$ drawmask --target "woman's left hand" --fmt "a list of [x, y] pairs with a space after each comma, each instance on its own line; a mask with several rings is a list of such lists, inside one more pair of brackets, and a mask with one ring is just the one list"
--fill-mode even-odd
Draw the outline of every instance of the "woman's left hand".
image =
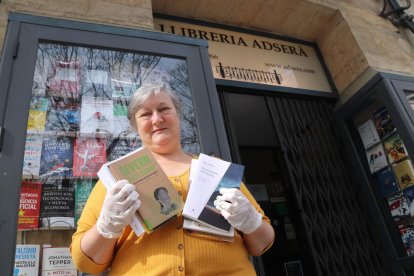
[[253, 207], [249, 201], [240, 190], [233, 188], [221, 188], [219, 191], [221, 195], [217, 196], [216, 201], [215, 199], [214, 204], [218, 210], [220, 210], [224, 218], [235, 228], [245, 234], [249, 234], [257, 230], [261, 226], [262, 222], [262, 215]]

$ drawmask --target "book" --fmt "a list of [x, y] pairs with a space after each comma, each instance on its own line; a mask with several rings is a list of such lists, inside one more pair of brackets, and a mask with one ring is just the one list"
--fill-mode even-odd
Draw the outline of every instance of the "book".
[[49, 177], [72, 177], [73, 142], [73, 138], [67, 137], [61, 137], [47, 137], [43, 139], [42, 149], [41, 156], [40, 176], [44, 178]]
[[395, 162], [407, 156], [407, 151], [402, 140], [399, 135], [399, 134], [395, 133], [385, 139], [383, 142], [386, 154], [387, 154], [388, 161], [391, 163]]
[[80, 103], [77, 99], [57, 97], [50, 97], [50, 108], [47, 114], [46, 121], [45, 133], [51, 135], [58, 136], [56, 135], [72, 136], [76, 136], [76, 132], [79, 131], [80, 115]]
[[381, 144], [378, 144], [366, 150], [366, 154], [370, 170], [372, 174], [385, 167], [388, 166], [387, 159], [383, 148]]
[[82, 97], [81, 110], [80, 136], [85, 137], [90, 137], [103, 138], [110, 137], [112, 133], [113, 125], [113, 104], [112, 100], [85, 96]]
[[73, 276], [77, 276], [77, 270], [70, 255], [70, 251], [69, 247], [43, 247], [42, 262], [42, 276], [57, 275]]
[[394, 173], [398, 182], [400, 189], [405, 189], [405, 188], [414, 184], [414, 174], [413, 167], [411, 161], [412, 160], [403, 160], [403, 161], [396, 163], [393, 167]]
[[41, 136], [33, 135], [27, 135], [26, 137], [23, 164], [23, 169], [22, 174], [23, 178], [27, 178], [31, 179], [39, 177], [40, 169], [41, 158], [42, 146], [42, 142], [43, 138]]
[[181, 212], [184, 204], [181, 197], [151, 153], [147, 148], [140, 148], [120, 158], [105, 164], [97, 174], [108, 189], [119, 180], [126, 179], [131, 183], [135, 184], [141, 202], [141, 206], [138, 210], [139, 216], [138, 220], [141, 220], [142, 225], [147, 233], [150, 233], [176, 216]]
[[92, 63], [84, 67], [84, 79], [82, 83], [82, 96], [87, 96], [94, 97], [98, 98], [111, 99], [112, 95], [111, 81], [110, 74], [110, 69], [108, 64], [100, 63]]
[[113, 129], [112, 133], [113, 137], [122, 138], [132, 139], [136, 139], [138, 136], [136, 132], [132, 128], [130, 124], [129, 120], [127, 116], [128, 112], [128, 108], [129, 102], [128, 102], [124, 100], [115, 100], [117, 101], [113, 101]]
[[380, 141], [377, 130], [375, 126], [373, 121], [370, 119], [359, 126], [358, 127], [358, 131], [362, 140], [365, 149], [366, 149], [372, 146]]
[[228, 188], [239, 188], [242, 178], [244, 170], [244, 166], [226, 161], [203, 154], [200, 154], [195, 170], [194, 178], [192, 179], [186, 201], [183, 211], [183, 215], [186, 217], [225, 232], [231, 231], [231, 226], [226, 219], [222, 216], [220, 211], [214, 206], [214, 201], [219, 193], [219, 189], [223, 187]]
[[138, 84], [129, 81], [125, 81], [117, 79], [111, 79], [112, 97], [112, 99], [116, 100], [117, 99], [129, 99], [133, 93], [135, 91], [139, 88]]
[[399, 224], [403, 224], [406, 219], [410, 218], [408, 202], [404, 196], [403, 192], [400, 191], [394, 194], [393, 194], [387, 198], [389, 207], [390, 209], [393, 220]]
[[29, 114], [28, 118], [27, 127], [27, 133], [30, 134], [35, 134], [40, 135], [44, 133], [46, 121], [46, 117], [48, 108], [48, 99], [44, 98], [32, 98], [30, 104]]
[[106, 142], [104, 139], [96, 138], [76, 138], [74, 144], [73, 172], [73, 176], [78, 177], [97, 177], [97, 172], [106, 161]]
[[405, 248], [406, 252], [408, 256], [414, 256], [414, 224], [409, 224], [411, 225], [404, 225], [399, 227], [401, 238]]
[[395, 192], [399, 191], [399, 187], [392, 170], [388, 165], [386, 168], [376, 173], [376, 177], [378, 185], [380, 192], [383, 197], [386, 197]]
[[74, 184], [73, 180], [49, 178], [43, 184], [41, 205], [40, 214], [41, 228], [46, 229], [71, 229], [75, 226], [74, 221]]
[[76, 179], [74, 189], [75, 187], [75, 200], [74, 211], [75, 227], [81, 215], [88, 198], [97, 181], [93, 179], [87, 178], [83, 178], [85, 179]]
[[40, 181], [27, 180], [23, 180], [22, 183], [20, 193], [19, 211], [18, 216], [18, 230], [37, 230], [39, 227], [39, 220], [41, 199], [42, 185]]
[[54, 65], [52, 75], [49, 86], [47, 92], [47, 96], [57, 96], [67, 98], [71, 98], [76, 99], [80, 97], [81, 85], [80, 80], [81, 82], [80, 64], [76, 62], [71, 62], [57, 61]]
[[395, 129], [394, 123], [393, 123], [390, 115], [386, 109], [382, 108], [373, 113], [374, 123], [380, 138], [381, 139], [392, 133]]
[[27, 244], [21, 245], [17, 244], [16, 247], [14, 267], [14, 276], [35, 276], [39, 275], [40, 251], [40, 245], [32, 244]]
[[414, 218], [414, 186], [412, 186], [405, 188], [403, 191], [404, 196], [406, 200], [409, 209], [410, 217], [413, 218]]
[[110, 162], [117, 159], [139, 148], [142, 146], [142, 142], [139, 138], [135, 139], [126, 139], [114, 138], [109, 144], [107, 150], [107, 158]]

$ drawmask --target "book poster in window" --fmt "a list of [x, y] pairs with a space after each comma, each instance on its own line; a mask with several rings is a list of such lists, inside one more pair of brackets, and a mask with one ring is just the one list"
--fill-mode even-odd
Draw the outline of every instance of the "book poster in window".
[[414, 185], [414, 172], [411, 160], [403, 160], [403, 161], [396, 163], [393, 167], [396, 178], [400, 187], [400, 189], [404, 189], [409, 186]]
[[384, 146], [389, 162], [392, 163], [397, 161], [407, 156], [407, 152], [403, 142], [399, 135], [396, 133], [384, 139]]
[[412, 225], [401, 226], [400, 228], [400, 232], [401, 238], [405, 248], [406, 252], [408, 256], [414, 256], [414, 224], [410, 224]]
[[366, 149], [379, 142], [380, 140], [375, 126], [373, 121], [370, 119], [358, 127], [358, 131], [362, 140], [365, 149]]
[[378, 134], [380, 138], [381, 139], [392, 133], [395, 129], [394, 123], [393, 123], [389, 113], [388, 112], [385, 108], [381, 108], [373, 114], [375, 127], [376, 127]]
[[399, 191], [399, 187], [392, 170], [390, 167], [386, 167], [386, 168], [376, 173], [376, 175], [378, 186], [382, 196], [386, 197], [398, 191]]
[[368, 149], [366, 152], [368, 162], [371, 173], [374, 173], [388, 165], [384, 150], [381, 144], [378, 144]]

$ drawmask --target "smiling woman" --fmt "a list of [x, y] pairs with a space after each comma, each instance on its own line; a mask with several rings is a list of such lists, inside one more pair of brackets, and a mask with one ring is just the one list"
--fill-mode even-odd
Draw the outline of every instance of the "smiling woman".
[[[73, 237], [71, 249], [73, 260], [80, 270], [94, 274], [110, 269], [110, 275], [175, 275], [177, 271], [192, 275], [256, 275], [253, 266], [249, 259], [249, 255], [260, 255], [273, 243], [274, 232], [267, 218], [243, 183], [236, 193], [223, 194], [226, 204], [221, 204], [220, 212], [239, 232], [235, 234], [234, 242], [227, 242], [183, 229], [183, 217], [179, 216], [152, 233], [137, 237], [129, 226], [133, 215], [140, 205], [139, 195], [135, 190], [135, 186], [122, 179], [112, 188], [107, 191], [99, 180], [90, 196], [79, 221], [77, 231]], [[189, 173], [192, 157], [183, 151], [180, 141], [180, 102], [171, 89], [163, 83], [143, 85], [132, 97], [128, 112], [129, 121], [141, 138], [144, 147], [149, 149], [185, 202], [189, 186]], [[169, 199], [169, 194], [161, 190], [154, 190], [154, 196], [160, 204], [160, 213], [168, 213], [176, 208]]]

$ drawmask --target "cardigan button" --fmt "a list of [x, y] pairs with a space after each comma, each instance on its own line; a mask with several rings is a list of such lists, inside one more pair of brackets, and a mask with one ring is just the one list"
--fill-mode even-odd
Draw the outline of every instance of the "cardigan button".
[[180, 195], [181, 197], [182, 193], [181, 191], [180, 191], [178, 191], [178, 195]]
[[182, 272], [184, 271], [184, 267], [180, 266], [179, 265], [178, 269], [181, 273]]
[[178, 249], [182, 250], [183, 248], [183, 244], [178, 244]]

